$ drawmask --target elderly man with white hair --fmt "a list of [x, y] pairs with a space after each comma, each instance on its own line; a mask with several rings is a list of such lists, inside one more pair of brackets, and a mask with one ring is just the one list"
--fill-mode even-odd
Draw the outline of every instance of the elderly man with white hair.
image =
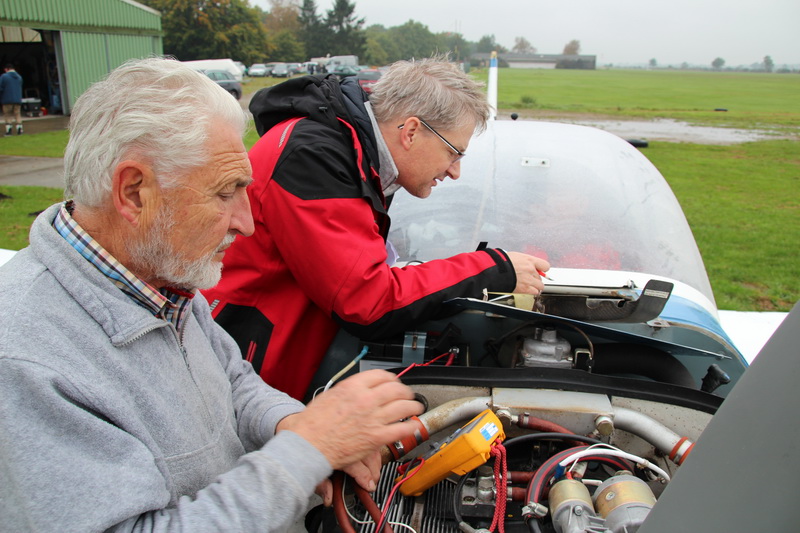
[[235, 342], [212, 320], [207, 303], [197, 289], [213, 286], [220, 277], [221, 259], [234, 238], [253, 233], [253, 222], [245, 189], [251, 180], [251, 169], [241, 138], [247, 121], [238, 103], [212, 81], [172, 60], [153, 58], [128, 62], [86, 91], [74, 105], [65, 160], [67, 202], [47, 208], [33, 223], [29, 245], [0, 269], [0, 473], [0, 514], [5, 531], [285, 531], [304, 510], [315, 487], [330, 501], [330, 485], [324, 482], [333, 469], [344, 469], [367, 489], [373, 489], [379, 466], [377, 447], [413, 433], [410, 423], [397, 421], [421, 412], [411, 390], [386, 371], [369, 372], [347, 379], [306, 406], [267, 386], [242, 358]]

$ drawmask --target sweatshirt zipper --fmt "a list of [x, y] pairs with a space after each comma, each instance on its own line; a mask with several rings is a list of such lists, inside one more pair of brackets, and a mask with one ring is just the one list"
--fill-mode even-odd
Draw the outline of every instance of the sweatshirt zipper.
[[[181, 353], [184, 363], [191, 376], [191, 367], [188, 359], [188, 355], [181, 341], [179, 333], [173, 324], [165, 321], [165, 323], [148, 326], [144, 328], [122, 343], [117, 346], [121, 348], [131, 344], [137, 341], [156, 330], [165, 327], [169, 327], [173, 334], [175, 340]], [[193, 375], [192, 378], [194, 380]]]

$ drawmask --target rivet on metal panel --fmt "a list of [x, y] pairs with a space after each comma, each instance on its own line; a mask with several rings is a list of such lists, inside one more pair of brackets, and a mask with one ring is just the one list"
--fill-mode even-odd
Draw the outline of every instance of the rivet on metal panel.
[[550, 167], [550, 161], [549, 159], [530, 157], [521, 157], [521, 166], [546, 167]]

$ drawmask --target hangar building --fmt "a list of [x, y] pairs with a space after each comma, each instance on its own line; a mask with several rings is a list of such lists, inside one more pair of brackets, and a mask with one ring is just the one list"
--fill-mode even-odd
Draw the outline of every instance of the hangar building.
[[69, 114], [76, 99], [91, 83], [100, 79], [129, 58], [163, 54], [161, 15], [155, 10], [131, 0], [1, 0], [0, 5], [0, 66], [11, 62], [23, 78], [23, 109], [28, 114], [41, 113], [41, 108], [52, 114]]
[[[499, 66], [513, 68], [538, 69], [583, 69], [592, 70], [596, 69], [596, 55], [590, 55], [538, 54], [528, 54], [507, 52], [498, 54]], [[481, 64], [488, 65], [491, 54], [487, 53], [476, 53], [470, 57]]]

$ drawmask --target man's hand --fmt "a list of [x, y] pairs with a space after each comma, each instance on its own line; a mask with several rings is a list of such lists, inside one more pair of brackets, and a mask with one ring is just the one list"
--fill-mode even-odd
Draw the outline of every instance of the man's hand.
[[544, 259], [519, 252], [506, 252], [516, 273], [517, 283], [513, 292], [520, 294], [531, 294], [536, 295], [540, 293], [544, 287], [539, 271], [546, 272], [550, 269], [550, 265], [548, 261]]
[[397, 422], [421, 413], [424, 406], [414, 400], [414, 393], [393, 374], [382, 370], [372, 370], [357, 374], [341, 382], [312, 400], [304, 411], [286, 417], [277, 425], [277, 431], [288, 430], [295, 432], [317, 448], [328, 460], [333, 469], [343, 470], [353, 476], [360, 485], [368, 490], [375, 490], [370, 484], [378, 479], [380, 461], [376, 454], [380, 447], [413, 434], [417, 426], [411, 421]]
[[[381, 461], [380, 453], [376, 451], [368, 456], [364, 459], [345, 468], [344, 471], [358, 483], [361, 487], [370, 492], [374, 492], [378, 480], [380, 475]], [[333, 487], [330, 479], [326, 479], [318, 485], [315, 491], [322, 499], [325, 506], [331, 506], [333, 499]]]

